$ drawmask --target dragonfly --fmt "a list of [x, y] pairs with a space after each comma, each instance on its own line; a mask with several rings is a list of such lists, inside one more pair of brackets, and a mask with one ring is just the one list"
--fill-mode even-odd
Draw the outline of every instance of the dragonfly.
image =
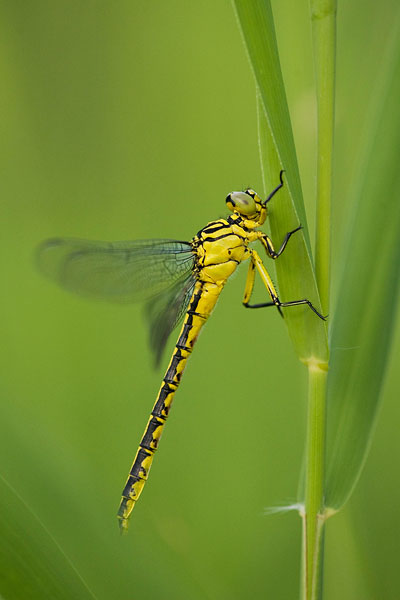
[[[188, 359], [191, 354], [200, 331], [208, 319], [227, 281], [243, 261], [250, 260], [242, 304], [247, 308], [276, 307], [283, 317], [282, 308], [306, 305], [322, 320], [326, 319], [307, 298], [282, 302], [258, 252], [249, 245], [254, 242], [260, 242], [269, 258], [276, 259], [283, 253], [291, 236], [300, 230], [300, 226], [286, 234], [280, 247], [276, 252], [269, 236], [258, 229], [266, 220], [268, 203], [283, 186], [283, 171], [280, 171], [280, 184], [264, 200], [252, 189], [230, 193], [226, 198], [226, 204], [232, 214], [225, 219], [212, 220], [188, 242], [165, 239], [155, 239], [119, 242], [100, 242], [69, 238], [55, 238], [44, 241], [38, 248], [38, 265], [43, 274], [67, 290], [84, 296], [122, 303], [144, 301], [150, 332], [150, 344], [155, 356], [155, 363], [159, 363], [169, 335], [178, 323], [183, 319], [181, 330], [125, 485], [117, 515], [122, 532], [127, 529], [130, 516], [147, 480], [160, 439]], [[257, 272], [268, 293], [268, 301], [256, 304], [250, 303]]]

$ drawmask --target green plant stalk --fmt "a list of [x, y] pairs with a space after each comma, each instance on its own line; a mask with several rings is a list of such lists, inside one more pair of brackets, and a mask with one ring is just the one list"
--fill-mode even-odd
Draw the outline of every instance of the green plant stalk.
[[[331, 210], [333, 137], [334, 131], [335, 71], [336, 25], [336, 0], [310, 0], [310, 7], [314, 54], [318, 115], [317, 174], [316, 231], [315, 261], [316, 279], [321, 301], [322, 309], [326, 315], [329, 310], [330, 282]], [[303, 521], [303, 585], [302, 594], [304, 600], [315, 600], [322, 596], [322, 571], [324, 511], [324, 482], [326, 434], [326, 405], [327, 371], [316, 365], [309, 364], [309, 386], [306, 458], [305, 505]]]
[[318, 139], [317, 148], [317, 186], [315, 262], [316, 278], [323, 310], [327, 315], [329, 311], [330, 279], [330, 256], [331, 236], [330, 232], [331, 216], [332, 174], [332, 157], [334, 130], [335, 86], [336, 12], [337, 0], [310, 0], [315, 73], [316, 78]]
[[[258, 97], [259, 143], [263, 174], [268, 181], [273, 181], [281, 167], [286, 170], [285, 183], [279, 202], [272, 207], [269, 220], [272, 237], [277, 239], [300, 222], [306, 225], [304, 208], [302, 201], [300, 180], [285, 91], [280, 66], [271, 6], [269, 0], [234, 0], [234, 6], [256, 80]], [[309, 311], [303, 311], [302, 319], [288, 311], [285, 316], [289, 331], [300, 360], [308, 366], [310, 376], [309, 417], [305, 470], [307, 475], [303, 480], [302, 500], [305, 505], [303, 570], [304, 598], [317, 598], [319, 568], [322, 563], [323, 511], [325, 428], [325, 406], [328, 353], [326, 326]], [[285, 255], [276, 265], [277, 276], [280, 292], [287, 298], [310, 298], [316, 305], [320, 305], [307, 229], [305, 229], [306, 236], [293, 241], [292, 252]], [[323, 178], [321, 187], [325, 192], [322, 214], [328, 215], [327, 228], [330, 218], [330, 184], [331, 166], [327, 176]], [[329, 260], [322, 263], [326, 269], [327, 295], [329, 297]], [[325, 147], [331, 165], [332, 144], [331, 140]], [[326, 132], [321, 126], [321, 134], [326, 137]], [[301, 277], [292, 275], [302, 273]]]
[[318, 592], [321, 582], [319, 581], [322, 564], [322, 543], [323, 539], [322, 532], [324, 521], [324, 470], [326, 430], [325, 426], [326, 416], [326, 394], [327, 370], [322, 369], [319, 365], [309, 365], [308, 414], [306, 452], [306, 460], [305, 511], [303, 517], [303, 571], [302, 575], [303, 581], [303, 600], [315, 600], [318, 596]]

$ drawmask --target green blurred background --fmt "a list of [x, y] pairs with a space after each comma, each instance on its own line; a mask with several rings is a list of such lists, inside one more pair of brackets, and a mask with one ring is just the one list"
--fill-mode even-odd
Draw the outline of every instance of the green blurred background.
[[[115, 515], [123, 485], [163, 375], [153, 370], [140, 307], [91, 303], [65, 293], [37, 275], [32, 257], [37, 244], [46, 237], [65, 236], [110, 240], [158, 237], [188, 239], [208, 221], [225, 215], [225, 194], [249, 185], [262, 191], [257, 145], [254, 84], [230, 1], [171, 2], [47, 0], [29, 2], [5, 0], [0, 4], [1, 210], [1, 411], [0, 434], [1, 476], [13, 490], [1, 523], [15, 529], [14, 546], [2, 547], [1, 556], [15, 581], [25, 570], [24, 594], [18, 595], [8, 579], [0, 588], [6, 598], [34, 598], [36, 570], [17, 555], [20, 542], [29, 554], [39, 520], [97, 599], [241, 599], [250, 596], [283, 599], [297, 597], [300, 572], [301, 523], [296, 514], [264, 517], [264, 507], [295, 502], [304, 441], [306, 373], [294, 356], [283, 322], [275, 312], [246, 311], [241, 307], [245, 268], [228, 284], [189, 364], [146, 489], [132, 516], [129, 535], [120, 538]], [[326, 598], [373, 600], [399, 598], [399, 480], [397, 464], [400, 454], [398, 393], [400, 376], [395, 359], [389, 369], [381, 416], [366, 467], [354, 495], [342, 513], [327, 523]], [[336, 277], [345, 258], [340, 248], [348, 218], [349, 190], [365, 128], [365, 114], [397, 3], [354, 0], [339, 6], [338, 25], [337, 128], [335, 164], [333, 273]], [[314, 222], [315, 168], [315, 109], [308, 1], [272, 3], [311, 230]], [[397, 331], [393, 356], [399, 355], [400, 337]], [[176, 333], [172, 334], [167, 353], [172, 349]]]

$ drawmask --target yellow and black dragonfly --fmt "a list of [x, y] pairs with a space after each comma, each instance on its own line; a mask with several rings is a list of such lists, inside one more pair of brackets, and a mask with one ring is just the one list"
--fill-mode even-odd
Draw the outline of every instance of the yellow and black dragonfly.
[[[230, 193], [225, 201], [233, 214], [227, 218], [210, 222], [194, 236], [191, 243], [166, 239], [133, 241], [112, 243], [58, 238], [47, 240], [38, 248], [38, 260], [40, 271], [64, 288], [81, 295], [118, 302], [145, 301], [145, 308], [150, 326], [150, 343], [158, 365], [169, 334], [184, 316], [183, 324], [172, 356], [123, 491], [118, 514], [121, 530], [127, 529], [129, 517], [145, 485], [159, 441], [184, 369], [200, 331], [211, 313], [225, 284], [241, 262], [250, 260], [243, 301], [245, 308], [276, 306], [281, 313], [281, 308], [306, 304], [319, 318], [325, 319], [307, 299], [282, 302], [258, 253], [249, 244], [258, 240], [263, 245], [268, 257], [275, 259], [282, 254], [290, 238], [300, 227], [287, 233], [279, 250], [275, 252], [271, 239], [257, 228], [265, 222], [267, 215], [267, 204], [283, 185], [282, 170], [279, 184], [264, 201], [251, 189]], [[249, 304], [257, 271], [270, 296], [267, 303]]]

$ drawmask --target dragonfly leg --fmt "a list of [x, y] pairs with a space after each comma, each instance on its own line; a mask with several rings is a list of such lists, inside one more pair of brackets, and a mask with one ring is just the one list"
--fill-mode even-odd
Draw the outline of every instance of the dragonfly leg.
[[309, 306], [309, 307], [321, 320], [326, 321], [327, 317], [328, 316], [323, 316], [314, 306], [308, 299], [300, 299], [302, 300], [298, 300], [286, 302], [280, 302], [280, 306], [283, 307], [287, 307], [305, 304]]
[[270, 258], [275, 259], [279, 257], [284, 251], [289, 240], [291, 236], [302, 228], [301, 224], [300, 226], [293, 230], [287, 233], [285, 237], [281, 246], [278, 251], [275, 251], [273, 244], [270, 238], [266, 234], [262, 234], [260, 238], [261, 242], [265, 248], [267, 253]]
[[243, 301], [244, 306], [247, 307], [254, 287], [255, 277], [255, 264], [253, 258], [251, 257], [246, 281], [244, 294]]
[[[247, 302], [243, 304], [248, 308], [259, 308], [272, 306], [276, 306], [283, 317], [281, 307], [287, 307], [306, 304], [317, 316], [325, 321], [327, 317], [324, 317], [313, 305], [308, 299], [303, 299], [285, 302], [281, 302], [269, 275], [257, 252], [253, 250], [252, 255], [252, 261], [260, 276], [271, 298], [271, 302], [268, 302], [250, 305], [248, 301], [250, 297], [249, 294]], [[253, 277], [253, 286], [254, 284], [254, 275]]]
[[[243, 300], [243, 305], [247, 308], [259, 308], [267, 306], [276, 306], [282, 317], [284, 317], [280, 307], [280, 302], [276, 291], [272, 281], [261, 260], [261, 259], [256, 251], [252, 251]], [[255, 268], [260, 272], [258, 263], [262, 264], [263, 272], [261, 276], [264, 284], [266, 287], [272, 301], [267, 303], [255, 304], [250, 304], [249, 302], [254, 287], [255, 275]]]
[[282, 188], [284, 183], [283, 180], [283, 176], [284, 170], [281, 170], [280, 173], [279, 178], [280, 176], [280, 184], [269, 194], [267, 198], [264, 202], [263, 204], [266, 205], [279, 190], [280, 189]]

